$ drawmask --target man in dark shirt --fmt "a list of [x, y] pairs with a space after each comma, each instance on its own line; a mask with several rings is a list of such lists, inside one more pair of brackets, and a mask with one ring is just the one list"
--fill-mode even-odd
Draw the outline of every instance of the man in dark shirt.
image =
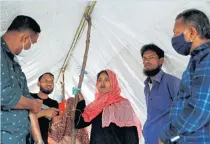
[[17, 61], [16, 55], [19, 55], [23, 49], [28, 50], [32, 45], [32, 44], [36, 43], [40, 32], [41, 32], [40, 27], [36, 21], [30, 17], [21, 15], [18, 15], [12, 22], [7, 31], [1, 38], [1, 80], [0, 84], [1, 88], [1, 113], [0, 111], [1, 119], [1, 143], [6, 144], [25, 144], [26, 135], [29, 131], [30, 127], [29, 116], [29, 112], [36, 113], [40, 111], [42, 103], [42, 101], [33, 99], [30, 95], [25, 75], [22, 71], [21, 67]]
[[39, 99], [43, 100], [42, 110], [38, 113], [37, 114], [38, 119], [40, 127], [40, 131], [41, 131], [42, 138], [45, 144], [47, 144], [48, 136], [49, 124], [52, 118], [58, 115], [58, 102], [48, 97], [50, 96], [47, 95], [51, 94], [54, 88], [54, 75], [48, 72], [43, 74], [39, 77], [37, 85], [41, 88], [40, 89], [39, 93], [36, 94], [36, 93], [30, 95], [36, 99]]

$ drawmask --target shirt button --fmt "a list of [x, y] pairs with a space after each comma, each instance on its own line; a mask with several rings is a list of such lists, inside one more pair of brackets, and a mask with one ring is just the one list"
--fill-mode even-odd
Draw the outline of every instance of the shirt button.
[[152, 101], [152, 98], [151, 99]]

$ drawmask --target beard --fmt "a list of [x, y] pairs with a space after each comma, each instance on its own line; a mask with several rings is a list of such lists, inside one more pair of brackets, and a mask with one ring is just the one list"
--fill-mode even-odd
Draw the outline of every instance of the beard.
[[50, 89], [47, 90], [42, 87], [40, 87], [40, 91], [45, 94], [51, 94], [53, 90], [53, 89], [54, 88]]
[[144, 75], [149, 77], [157, 75], [160, 71], [162, 66], [161, 65], [156, 68], [152, 70], [143, 70]]

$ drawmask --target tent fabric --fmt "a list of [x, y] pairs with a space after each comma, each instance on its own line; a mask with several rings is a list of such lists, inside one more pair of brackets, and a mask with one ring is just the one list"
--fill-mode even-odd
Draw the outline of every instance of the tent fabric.
[[[166, 53], [165, 62], [163, 66], [164, 71], [177, 76], [181, 77], [182, 73], [185, 69], [189, 57], [185, 57], [177, 54], [173, 49], [171, 45], [171, 38], [173, 35], [173, 27], [176, 16], [185, 9], [196, 8], [203, 11], [210, 17], [210, 0], [178, 0], [174, 1], [166, 0], [113, 0], [98, 0], [92, 14], [92, 29], [91, 34], [90, 47], [86, 69], [88, 73], [84, 79], [82, 91], [88, 104], [94, 99], [96, 76], [98, 72], [104, 69], [111, 69], [117, 74], [122, 91], [122, 95], [130, 100], [135, 111], [142, 123], [146, 120], [146, 109], [144, 93], [144, 83], [145, 77], [142, 72], [143, 66], [141, 56], [139, 51], [142, 45], [150, 43], [154, 43], [161, 47]], [[1, 34], [4, 33], [11, 22], [17, 15], [22, 14], [31, 16], [40, 24], [42, 31], [38, 42], [28, 51], [24, 51], [18, 58], [27, 78], [29, 87], [31, 92], [38, 92], [37, 81], [39, 76], [43, 73], [49, 71], [53, 73], [57, 79], [61, 69], [83, 14], [85, 8], [90, 1], [86, 0], [31, 0], [3, 0], [1, 3]], [[65, 92], [66, 98], [72, 95], [72, 88], [77, 86], [84, 53], [87, 27], [86, 26], [76, 45], [71, 57], [65, 73]], [[62, 96], [60, 80], [55, 85], [55, 89], [53, 93], [50, 97], [61, 102]]]

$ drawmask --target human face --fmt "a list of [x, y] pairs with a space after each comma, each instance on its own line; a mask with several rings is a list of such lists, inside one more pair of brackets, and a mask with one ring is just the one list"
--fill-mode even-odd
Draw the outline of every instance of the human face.
[[38, 83], [39, 88], [40, 86], [40, 91], [44, 93], [44, 94], [48, 94], [52, 93], [52, 92], [54, 88], [54, 79], [51, 75], [47, 74], [44, 74], [41, 79]]
[[194, 27], [188, 24], [185, 24], [183, 18], [180, 18], [176, 20], [174, 26], [173, 33], [174, 33], [173, 37], [176, 37], [182, 34], [184, 34], [184, 37], [186, 42], [190, 42], [194, 40], [192, 39], [196, 39], [195, 38], [197, 34], [197, 33]]
[[195, 41], [196, 33], [195, 28], [192, 27], [192, 26], [185, 24], [182, 18], [180, 18], [176, 20], [174, 27], [174, 35], [171, 42], [173, 47], [176, 52], [182, 55], [186, 55], [185, 56], [189, 55], [193, 44], [194, 39]]
[[164, 58], [159, 58], [158, 55], [153, 51], [149, 50], [145, 52], [144, 53], [142, 58], [143, 60], [144, 70], [147, 70], [145, 71], [150, 70], [148, 71], [153, 70], [162, 65], [164, 60], [162, 59]]
[[104, 93], [104, 94], [109, 92], [111, 89], [111, 83], [109, 77], [106, 73], [101, 73], [98, 78], [97, 81], [97, 82], [96, 86], [98, 90], [100, 93]]
[[33, 47], [31, 46], [36, 43], [37, 43], [38, 37], [39, 37], [39, 33], [34, 33], [26, 31], [27, 32], [20, 33], [19, 38], [20, 42], [19, 40], [20, 44], [18, 45], [20, 45], [18, 49], [16, 50], [15, 54], [18, 55], [24, 50], [28, 50]]

